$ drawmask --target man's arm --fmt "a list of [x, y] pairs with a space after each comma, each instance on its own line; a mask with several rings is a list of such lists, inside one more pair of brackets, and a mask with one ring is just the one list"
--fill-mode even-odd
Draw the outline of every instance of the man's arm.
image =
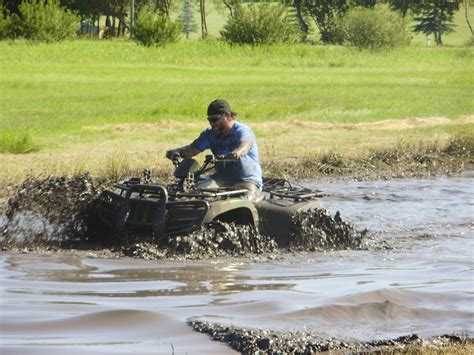
[[245, 140], [241, 141], [239, 146], [231, 152], [228, 156], [228, 158], [234, 159], [238, 159], [248, 153], [252, 145], [252, 141], [250, 140]]
[[182, 158], [190, 158], [200, 153], [200, 150], [199, 150], [192, 145], [187, 145], [182, 147], [173, 149], [167, 151], [165, 157], [171, 160], [176, 156], [178, 156]]

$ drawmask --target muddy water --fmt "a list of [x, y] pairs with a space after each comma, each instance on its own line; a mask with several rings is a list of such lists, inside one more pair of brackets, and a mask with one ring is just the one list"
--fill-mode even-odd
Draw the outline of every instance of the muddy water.
[[345, 339], [371, 340], [391, 338], [412, 333], [425, 337], [456, 332], [474, 336], [474, 222], [474, 171], [460, 176], [421, 180], [401, 180], [362, 182], [303, 183], [326, 191], [324, 204], [369, 233], [385, 239], [391, 250], [283, 254], [279, 259], [216, 259], [204, 261], [149, 261], [124, 258], [115, 260], [94, 258], [81, 252], [53, 253], [48, 255], [0, 253], [1, 346], [3, 354], [154, 353], [235, 353], [222, 343], [210, 341], [206, 335], [192, 331], [185, 321], [192, 317], [219, 323], [284, 330], [310, 330]]

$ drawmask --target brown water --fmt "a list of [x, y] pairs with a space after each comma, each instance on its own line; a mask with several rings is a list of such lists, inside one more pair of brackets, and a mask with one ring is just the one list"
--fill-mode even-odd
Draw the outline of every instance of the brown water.
[[0, 253], [1, 354], [168, 353], [235, 353], [223, 343], [210, 341], [207, 335], [194, 332], [185, 322], [191, 317], [228, 324], [269, 328], [276, 330], [310, 330], [337, 337], [362, 340], [383, 339], [414, 333], [424, 337], [456, 332], [474, 336], [474, 232], [474, 171], [461, 176], [419, 180], [403, 180], [360, 182], [302, 183], [323, 190], [330, 195], [324, 199], [324, 204], [334, 212], [338, 210], [360, 229], [366, 228], [387, 241], [393, 248], [385, 251], [346, 251], [319, 253], [284, 254], [279, 259], [218, 259], [203, 261], [150, 261], [125, 258], [115, 260], [90, 258], [85, 253], [65, 252], [47, 255]]

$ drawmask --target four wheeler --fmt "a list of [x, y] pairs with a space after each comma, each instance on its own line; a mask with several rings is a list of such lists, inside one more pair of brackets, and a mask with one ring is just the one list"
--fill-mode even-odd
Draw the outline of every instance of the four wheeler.
[[219, 156], [207, 155], [202, 166], [194, 159], [174, 159], [175, 169], [174, 173], [175, 181], [168, 185], [151, 182], [148, 175], [144, 179], [133, 178], [114, 184], [115, 190], [105, 190], [99, 197], [99, 218], [107, 226], [115, 231], [134, 230], [148, 231], [160, 236], [165, 235], [169, 236], [188, 233], [198, 229], [203, 225], [216, 221], [231, 222], [238, 224], [249, 224], [255, 226], [261, 234], [272, 237], [280, 247], [288, 246], [290, 232], [291, 218], [296, 212], [321, 207], [318, 198], [322, 196], [320, 192], [294, 185], [285, 179], [275, 178], [264, 178], [264, 186], [260, 197], [253, 203], [246, 196], [247, 190], [213, 186], [211, 178], [207, 174], [218, 164], [231, 164], [236, 162]]

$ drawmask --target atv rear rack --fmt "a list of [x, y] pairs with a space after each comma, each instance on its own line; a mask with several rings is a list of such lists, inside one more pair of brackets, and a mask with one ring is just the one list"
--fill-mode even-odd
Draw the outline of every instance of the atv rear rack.
[[305, 201], [314, 200], [323, 196], [322, 191], [308, 189], [300, 186], [295, 186], [291, 184], [288, 180], [279, 178], [265, 178], [263, 191], [269, 193], [271, 198], [274, 197], [296, 201]]
[[208, 198], [216, 198], [237, 197], [245, 195], [249, 191], [245, 189], [234, 190], [225, 188], [219, 188], [217, 189], [200, 189], [195, 192], [176, 192], [173, 196], [180, 197], [187, 197], [203, 199]]

